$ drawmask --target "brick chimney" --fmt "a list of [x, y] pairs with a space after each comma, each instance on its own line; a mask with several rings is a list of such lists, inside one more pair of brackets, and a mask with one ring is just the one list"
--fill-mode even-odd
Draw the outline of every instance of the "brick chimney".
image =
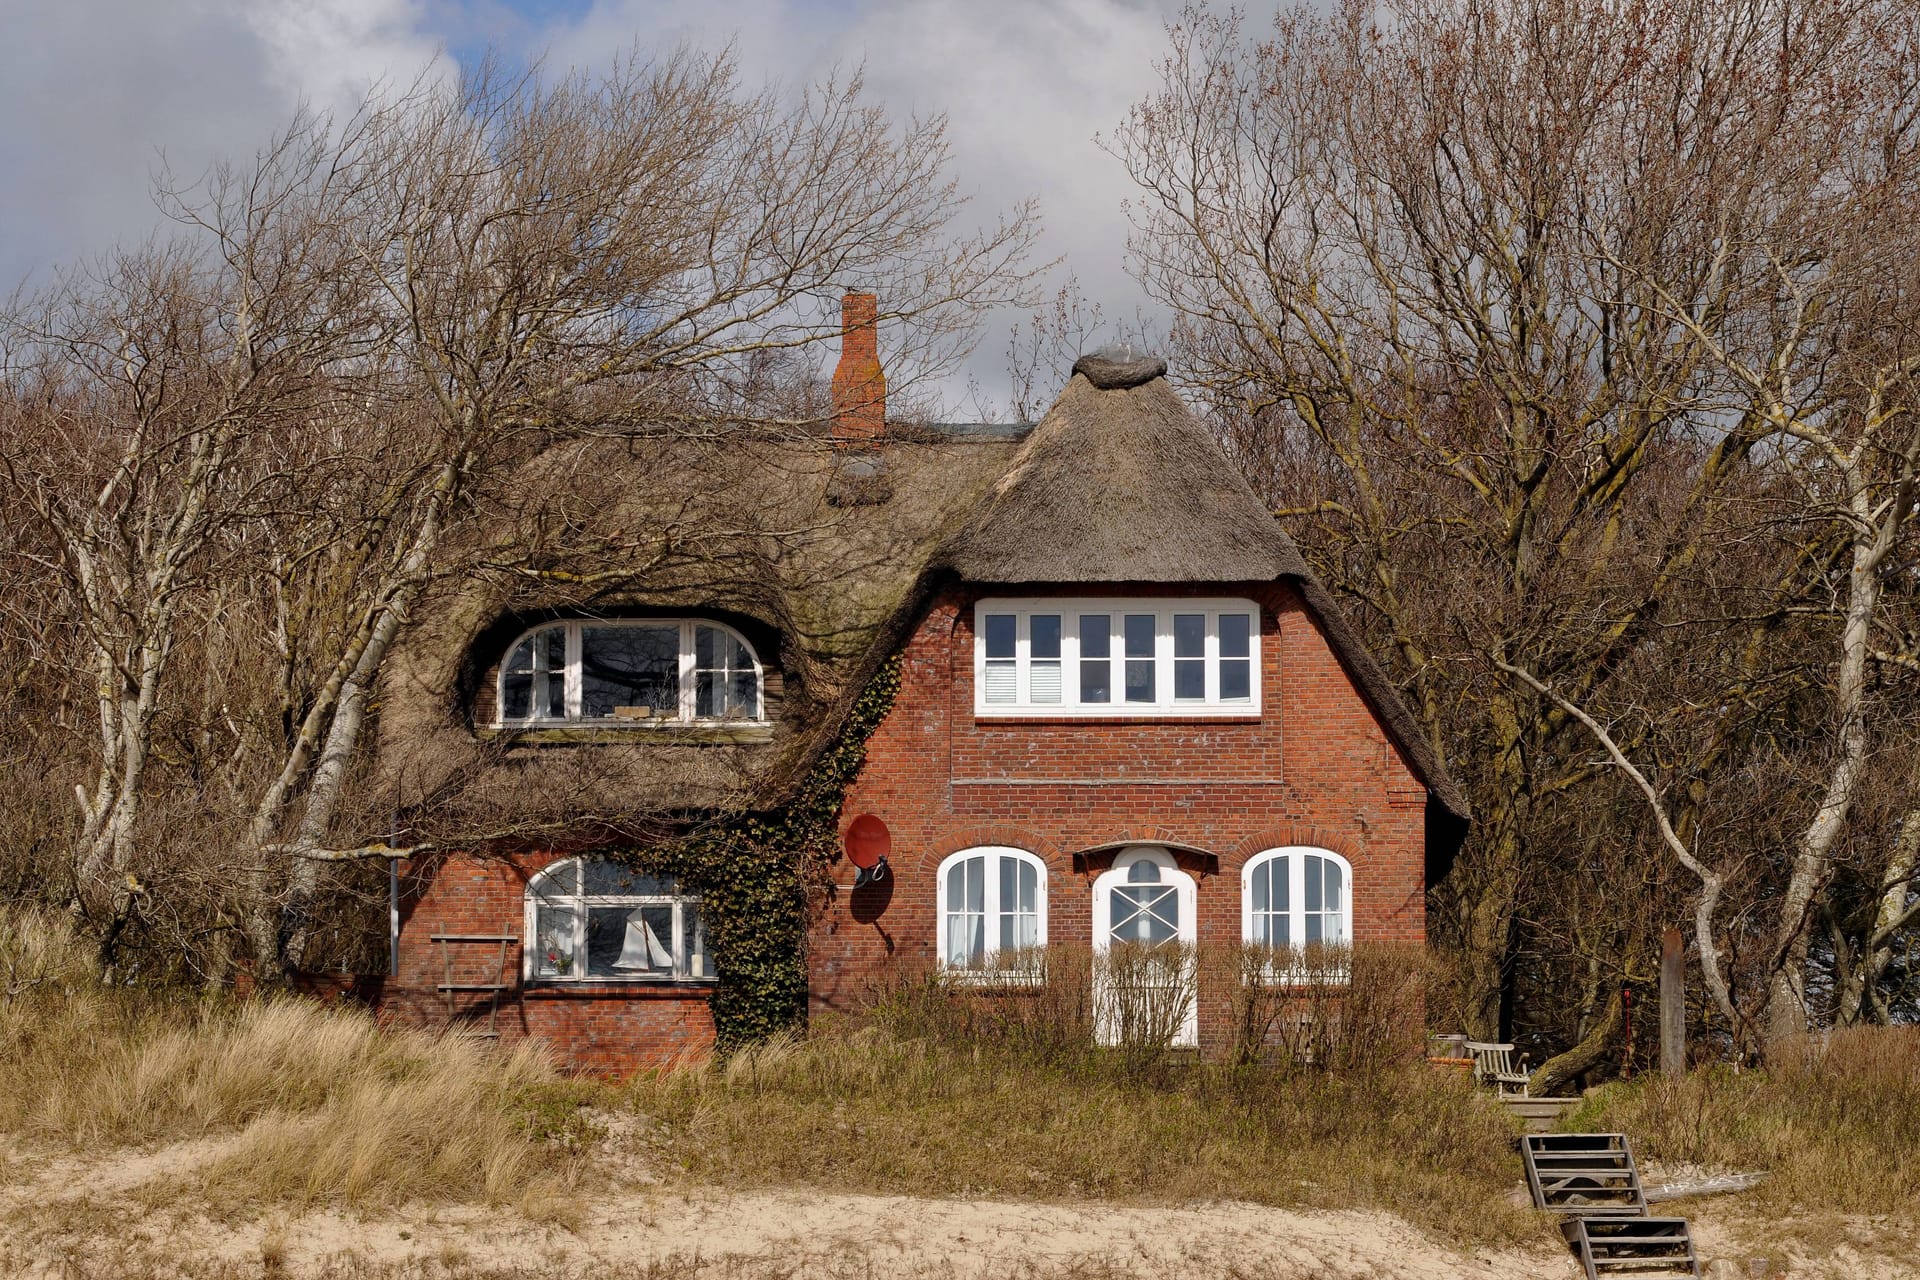
[[886, 420], [886, 380], [877, 355], [877, 297], [871, 293], [848, 291], [842, 301], [843, 332], [840, 357], [832, 379], [833, 437], [836, 443], [855, 444], [873, 441], [884, 433]]

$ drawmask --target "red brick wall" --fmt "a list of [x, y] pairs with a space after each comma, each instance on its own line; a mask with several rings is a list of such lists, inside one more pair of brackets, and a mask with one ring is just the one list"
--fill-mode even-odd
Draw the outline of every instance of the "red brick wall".
[[[849, 1010], [888, 977], [931, 967], [936, 957], [936, 867], [947, 854], [975, 845], [1008, 845], [1033, 851], [1048, 865], [1048, 942], [1087, 945], [1091, 939], [1092, 880], [1112, 855], [1074, 861], [1074, 854], [1126, 842], [1171, 844], [1182, 867], [1197, 877], [1197, 933], [1201, 945], [1237, 943], [1241, 935], [1241, 871], [1250, 856], [1280, 845], [1314, 845], [1338, 852], [1350, 861], [1355, 942], [1424, 942], [1424, 788], [1394, 748], [1293, 589], [1282, 583], [1178, 593], [1159, 589], [1098, 594], [1245, 596], [1261, 604], [1262, 715], [1256, 720], [979, 721], [974, 716], [972, 602], [987, 593], [955, 589], [937, 600], [904, 649], [901, 694], [870, 742], [866, 766], [847, 798], [843, 819], [871, 812], [886, 822], [893, 836], [890, 881], [854, 893], [846, 864], [813, 930], [809, 956], [814, 1010]], [[1200, 1011], [1202, 1046], [1219, 1043], [1224, 994], [1203, 992]]]
[[[441, 1027], [450, 1021], [446, 997], [435, 988], [444, 981], [450, 956], [453, 983], [492, 983], [500, 952], [498, 943], [434, 944], [434, 934], [511, 935], [502, 980], [510, 986], [501, 996], [496, 1022], [503, 1044], [530, 1037], [548, 1044], [561, 1065], [584, 1072], [617, 1075], [709, 1051], [714, 1033], [707, 986], [627, 983], [526, 985], [521, 976], [527, 880], [560, 855], [541, 854], [495, 859], [460, 857], [425, 859], [403, 867], [399, 971], [384, 983], [380, 1004], [382, 1019], [405, 1025]], [[456, 993], [451, 1022], [479, 1030], [489, 1021], [487, 993]]]

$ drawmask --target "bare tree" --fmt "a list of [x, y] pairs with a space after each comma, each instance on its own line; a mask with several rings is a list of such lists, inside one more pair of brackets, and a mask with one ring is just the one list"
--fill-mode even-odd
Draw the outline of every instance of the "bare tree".
[[[432, 581], [477, 570], [464, 526], [511, 505], [513, 480], [537, 454], [582, 435], [723, 436], [740, 425], [818, 434], [804, 398], [769, 394], [767, 371], [788, 353], [807, 359], [839, 331], [838, 295], [852, 284], [880, 293], [898, 382], [941, 375], [970, 346], [982, 310], [1026, 297], [1031, 207], [968, 229], [938, 118], [896, 126], [863, 99], [858, 75], [788, 98], [742, 86], [732, 59], [681, 52], [655, 61], [632, 55], [603, 76], [503, 78], [489, 70], [455, 87], [428, 82], [372, 95], [348, 121], [303, 118], [252, 167], [219, 169], [206, 187], [164, 194], [190, 245], [160, 255], [207, 266], [211, 299], [196, 327], [269, 352], [265, 361], [206, 342], [179, 362], [214, 389], [187, 439], [204, 453], [163, 453], [137, 490], [184, 534], [141, 552], [174, 576], [136, 566], [114, 607], [134, 616], [197, 592], [206, 653], [275, 675], [219, 705], [203, 691], [196, 705], [225, 797], [250, 816], [231, 836], [229, 868], [248, 868], [239, 912], [259, 977], [271, 982], [301, 963], [327, 865], [382, 849], [352, 800], [372, 701], [386, 657]], [[5, 450], [14, 486], [71, 561], [95, 535], [69, 516], [72, 469], [37, 444]], [[128, 345], [20, 322], [22, 349], [102, 352], [39, 375], [41, 384], [103, 396]], [[97, 844], [95, 811], [134, 810], [148, 787], [106, 751], [83, 845]], [[193, 702], [157, 661], [129, 694], [146, 718]], [[159, 283], [123, 308], [133, 321], [178, 331], [164, 302], [199, 295]], [[167, 655], [175, 644], [157, 622], [113, 643]], [[21, 412], [43, 428], [51, 420], [12, 377]], [[250, 379], [221, 381], [216, 370], [238, 360]]]
[[[1114, 146], [1144, 194], [1133, 250], [1144, 283], [1179, 315], [1192, 378], [1309, 552], [1388, 646], [1436, 745], [1471, 786], [1478, 832], [1439, 900], [1469, 969], [1471, 1028], [1489, 1036], [1504, 1024], [1522, 903], [1555, 874], [1545, 814], [1563, 795], [1609, 783], [1572, 708], [1591, 702], [1647, 645], [1722, 645], [1745, 629], [1762, 638], [1803, 607], [1843, 511], [1871, 578], [1879, 529], [1897, 540], [1900, 457], [1900, 361], [1846, 359], [1817, 380], [1849, 407], [1795, 427], [1809, 372], [1846, 355], [1865, 334], [1862, 307], [1833, 312], [1903, 253], [1910, 123], [1907, 16], [1899, 5], [1694, 0], [1660, 7], [1567, 0], [1416, 0], [1281, 14], [1269, 39], [1248, 41], [1236, 21], [1190, 11], [1175, 29], [1160, 92], [1139, 106]], [[1808, 911], [1843, 804], [1831, 795], [1806, 835], [1777, 916], [1781, 975], [1803, 968]], [[1843, 472], [1873, 414], [1888, 417], [1858, 503], [1806, 490], [1810, 449]], [[1766, 645], [1738, 644], [1732, 703], [1786, 694]], [[1738, 765], [1746, 728], [1732, 719], [1695, 741], [1697, 772], [1709, 780]], [[1754, 513], [1795, 487], [1804, 494], [1789, 538]], [[1845, 744], [1858, 662], [1835, 667]], [[1684, 834], [1710, 788], [1678, 793], [1671, 825]], [[1877, 354], [1907, 320], [1886, 286]], [[1732, 551], [1750, 559], [1744, 581], [1731, 582], [1713, 566]], [[1794, 383], [1789, 397], [1759, 391], [1781, 373]], [[1543, 695], [1522, 673], [1544, 678], [1566, 701]]]

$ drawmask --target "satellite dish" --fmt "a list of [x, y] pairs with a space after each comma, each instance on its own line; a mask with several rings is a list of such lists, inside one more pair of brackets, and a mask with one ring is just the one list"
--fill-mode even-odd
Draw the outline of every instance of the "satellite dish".
[[855, 818], [846, 831], [844, 845], [848, 860], [858, 869], [855, 882], [856, 888], [880, 881], [887, 875], [887, 856], [891, 849], [891, 835], [885, 823], [875, 815], [865, 813]]

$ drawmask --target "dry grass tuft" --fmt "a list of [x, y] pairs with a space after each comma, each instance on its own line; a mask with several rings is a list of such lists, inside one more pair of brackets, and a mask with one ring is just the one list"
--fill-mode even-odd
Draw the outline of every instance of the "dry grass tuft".
[[1663, 1161], [1739, 1170], [1767, 1170], [1771, 1176], [1752, 1193], [1754, 1208], [1773, 1213], [1817, 1211], [1894, 1216], [1913, 1222], [1920, 1212], [1920, 1026], [1844, 1030], [1783, 1053], [1767, 1070], [1737, 1072], [1724, 1067], [1701, 1068], [1678, 1080], [1655, 1076], [1606, 1087], [1566, 1122], [1569, 1126], [1620, 1128], [1633, 1136], [1641, 1152]]

